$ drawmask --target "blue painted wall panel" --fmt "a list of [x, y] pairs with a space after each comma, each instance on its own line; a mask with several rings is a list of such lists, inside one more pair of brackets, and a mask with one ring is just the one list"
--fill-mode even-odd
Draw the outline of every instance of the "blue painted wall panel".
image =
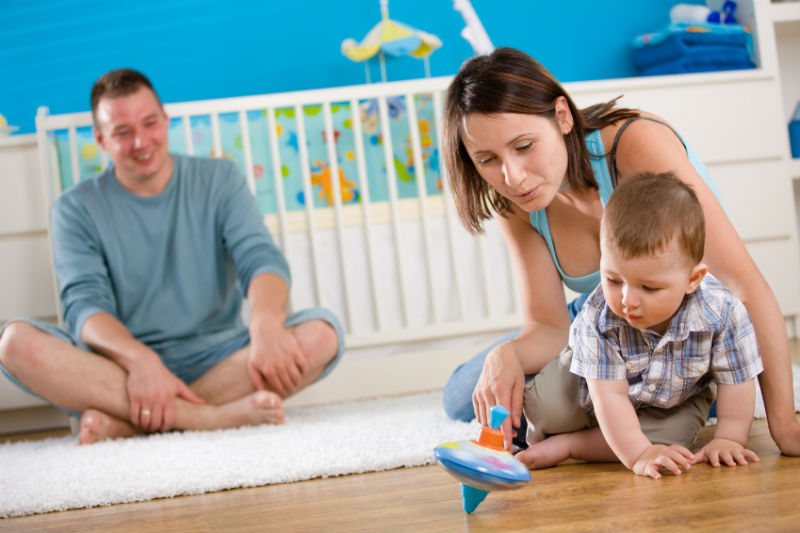
[[[88, 110], [88, 94], [94, 79], [109, 69], [126, 66], [142, 70], [152, 79], [164, 101], [169, 102], [359, 84], [366, 82], [363, 65], [351, 62], [339, 53], [342, 40], [351, 37], [359, 41], [380, 18], [378, 0], [306, 0], [300, 1], [244, 0], [229, 3], [216, 0], [144, 0], [134, 3], [91, 0], [0, 0], [0, 112], [23, 133], [33, 132], [36, 107], [47, 104], [53, 114]], [[615, 78], [635, 75], [630, 59], [630, 42], [635, 35], [663, 28], [674, 0], [617, 0], [613, 2], [574, 0], [562, 2], [495, 0], [473, 0], [473, 4], [495, 46], [515, 46], [535, 56], [563, 81]], [[390, 3], [390, 17], [438, 36], [445, 45], [430, 57], [432, 76], [453, 75], [473, 51], [459, 33], [465, 24], [450, 0], [395, 0]], [[388, 80], [424, 77], [423, 62], [408, 57], [388, 62]], [[375, 61], [371, 70], [373, 81], [381, 77]]]

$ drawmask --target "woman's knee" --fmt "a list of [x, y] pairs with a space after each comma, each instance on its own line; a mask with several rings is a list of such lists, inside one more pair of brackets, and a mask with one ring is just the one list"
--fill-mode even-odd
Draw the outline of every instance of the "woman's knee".
[[460, 365], [454, 372], [446, 384], [443, 391], [443, 407], [448, 417], [454, 420], [469, 422], [475, 418], [472, 396], [476, 383], [472, 382], [473, 380], [467, 379], [463, 370], [464, 365]]

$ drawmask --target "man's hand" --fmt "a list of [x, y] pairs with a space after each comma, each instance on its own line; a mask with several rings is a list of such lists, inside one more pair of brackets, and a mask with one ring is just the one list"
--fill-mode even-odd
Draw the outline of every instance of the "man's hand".
[[269, 317], [253, 317], [250, 326], [251, 340], [247, 366], [251, 381], [257, 390], [264, 390], [267, 384], [270, 389], [285, 398], [298, 390], [301, 384], [302, 379], [308, 369], [308, 362], [305, 355], [300, 348], [294, 336], [280, 323]]
[[194, 394], [185, 383], [169, 371], [157, 355], [153, 354], [138, 357], [128, 368], [127, 388], [130, 404], [130, 420], [133, 425], [140, 427], [146, 431], [160, 431], [165, 432], [171, 430], [174, 425], [176, 416], [174, 401], [176, 396], [197, 404], [203, 404], [203, 400]]
[[707, 462], [713, 466], [718, 467], [723, 463], [729, 466], [746, 465], [749, 460], [756, 462], [760, 460], [756, 453], [750, 450], [745, 448], [737, 442], [722, 438], [714, 438], [707, 444], [702, 449], [695, 458], [694, 463]]
[[661, 478], [660, 470], [665, 469], [679, 476], [682, 472], [681, 468], [686, 471], [690, 470], [692, 462], [696, 462], [694, 454], [685, 447], [675, 444], [668, 447], [660, 444], [653, 444], [644, 451], [637, 459], [632, 467], [632, 471], [638, 475], [649, 476], [655, 479]]
[[525, 385], [525, 375], [513, 346], [509, 341], [494, 348], [486, 357], [482, 371], [472, 396], [473, 404], [477, 419], [482, 425], [489, 425], [491, 418], [490, 411], [493, 406], [500, 405], [508, 409], [510, 415], [501, 427], [504, 434], [506, 448], [510, 449], [513, 436], [512, 431], [512, 425], [519, 427], [522, 411], [523, 397]]

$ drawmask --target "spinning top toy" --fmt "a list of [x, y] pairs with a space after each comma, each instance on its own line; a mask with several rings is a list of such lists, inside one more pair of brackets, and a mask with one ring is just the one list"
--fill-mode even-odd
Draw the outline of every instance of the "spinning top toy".
[[490, 491], [516, 489], [520, 488], [531, 479], [529, 469], [503, 448], [504, 436], [500, 427], [509, 414], [503, 406], [493, 406], [491, 410], [490, 427], [482, 427], [478, 440], [470, 440], [447, 442], [437, 446], [434, 450], [435, 459], [448, 472], [461, 482], [463, 507], [468, 514], [474, 511]]

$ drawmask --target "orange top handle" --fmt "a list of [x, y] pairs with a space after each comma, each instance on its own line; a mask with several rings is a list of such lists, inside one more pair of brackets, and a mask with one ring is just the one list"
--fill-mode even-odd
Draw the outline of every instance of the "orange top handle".
[[504, 449], [504, 435], [502, 431], [498, 429], [494, 429], [483, 426], [481, 430], [477, 443], [488, 448], [503, 451]]

